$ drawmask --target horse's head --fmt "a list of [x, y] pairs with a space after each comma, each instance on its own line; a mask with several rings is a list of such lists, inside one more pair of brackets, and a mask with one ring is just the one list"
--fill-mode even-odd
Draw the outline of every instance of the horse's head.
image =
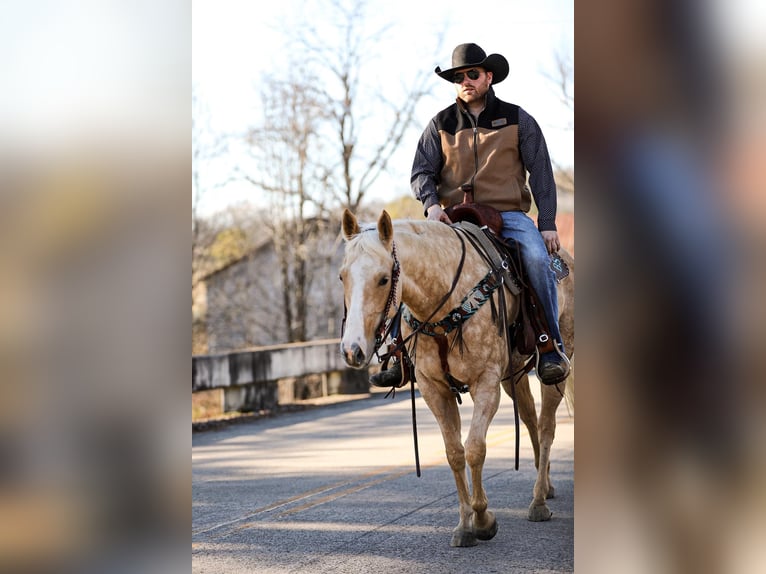
[[381, 342], [383, 325], [397, 310], [396, 301], [400, 301], [401, 285], [398, 280], [398, 262], [395, 253], [393, 224], [387, 212], [383, 211], [375, 228], [361, 229], [356, 218], [349, 210], [344, 210], [342, 230], [346, 245], [344, 260], [340, 269], [340, 278], [343, 284], [346, 313], [344, 329], [341, 342], [341, 352], [347, 364], [355, 368], [365, 367], [370, 361]]

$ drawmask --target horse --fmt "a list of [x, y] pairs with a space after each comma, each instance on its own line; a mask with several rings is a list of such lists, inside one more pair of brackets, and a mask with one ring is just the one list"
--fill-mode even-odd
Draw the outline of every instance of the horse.
[[[461, 421], [458, 408], [459, 396], [448, 383], [436, 339], [418, 332], [413, 351], [414, 373], [420, 393], [439, 425], [445, 447], [447, 460], [454, 475], [459, 503], [459, 521], [452, 533], [451, 546], [466, 547], [494, 537], [498, 527], [494, 513], [488, 509], [488, 498], [481, 482], [488, 428], [499, 407], [500, 387], [513, 398], [520, 418], [528, 430], [533, 448], [537, 475], [528, 512], [529, 521], [547, 521], [552, 515], [546, 501], [556, 493], [550, 479], [550, 455], [556, 424], [556, 411], [564, 395], [561, 385], [542, 385], [541, 413], [538, 420], [527, 373], [523, 366], [528, 358], [508, 351], [508, 342], [493, 321], [498, 305], [484, 305], [461, 326], [461, 343], [450, 345], [447, 358], [452, 376], [465, 383], [474, 405], [469, 431], [464, 445], [461, 440]], [[345, 243], [345, 251], [339, 274], [343, 287], [346, 312], [340, 349], [347, 366], [358, 369], [367, 368], [381, 343], [382, 327], [393, 320], [400, 303], [420, 322], [440, 317], [461, 303], [462, 298], [487, 275], [490, 266], [472, 245], [467, 248], [453, 227], [441, 222], [426, 220], [394, 220], [383, 210], [376, 225], [361, 227], [356, 217], [346, 208], [342, 218], [342, 233]], [[568, 357], [574, 352], [574, 260], [568, 253], [560, 253], [570, 269], [570, 275], [558, 285], [561, 332]], [[508, 320], [513, 321], [519, 311], [518, 298], [506, 291]], [[401, 328], [406, 340], [415, 330], [405, 320]], [[471, 474], [472, 493], [468, 487], [466, 463]], [[565, 386], [574, 389], [571, 371]]]

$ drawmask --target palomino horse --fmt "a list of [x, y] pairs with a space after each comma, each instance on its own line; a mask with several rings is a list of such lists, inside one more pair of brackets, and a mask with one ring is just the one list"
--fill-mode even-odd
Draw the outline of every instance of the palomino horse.
[[[464, 446], [461, 440], [461, 423], [456, 394], [447, 383], [435, 338], [419, 333], [414, 356], [416, 378], [421, 395], [438, 422], [445, 445], [447, 459], [454, 475], [459, 502], [459, 522], [453, 533], [451, 546], [472, 546], [495, 535], [497, 528], [495, 516], [488, 508], [488, 500], [482, 484], [482, 470], [486, 452], [486, 433], [499, 405], [501, 385], [516, 401], [520, 417], [529, 431], [538, 471], [528, 515], [530, 521], [546, 521], [552, 516], [545, 499], [555, 496], [549, 477], [550, 455], [556, 423], [555, 414], [562, 398], [562, 385], [542, 386], [542, 401], [539, 421], [526, 373], [514, 377], [518, 382], [512, 394], [511, 377], [526, 360], [515, 352], [510, 366], [506, 341], [494, 323], [490, 305], [484, 305], [462, 325], [462, 345], [451, 345], [448, 357], [451, 374], [467, 386], [474, 405], [470, 428]], [[470, 243], [465, 250], [464, 263], [458, 277], [458, 268], [464, 246], [455, 229], [441, 222], [400, 220], [393, 222], [384, 210], [375, 226], [361, 230], [355, 216], [346, 210], [343, 216], [342, 232], [346, 242], [345, 257], [340, 272], [347, 312], [341, 350], [347, 365], [356, 368], [366, 368], [380, 343], [381, 326], [393, 316], [402, 301], [414, 318], [420, 321], [437, 320], [460, 304], [465, 295], [487, 275], [490, 267]], [[560, 326], [567, 353], [572, 354], [574, 347], [573, 260], [566, 254], [562, 254], [570, 269], [570, 276], [559, 285]], [[517, 314], [517, 300], [507, 293], [509, 319]], [[470, 468], [473, 493], [469, 491], [465, 463]], [[402, 334], [408, 335], [413, 331], [405, 322]], [[433, 309], [441, 301], [441, 308]]]

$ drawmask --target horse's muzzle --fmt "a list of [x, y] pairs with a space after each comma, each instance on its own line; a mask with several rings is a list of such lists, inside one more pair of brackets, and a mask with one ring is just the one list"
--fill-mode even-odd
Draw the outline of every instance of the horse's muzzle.
[[359, 368], [366, 364], [366, 355], [358, 343], [354, 342], [349, 346], [345, 344], [341, 343], [341, 350], [345, 361], [350, 367]]

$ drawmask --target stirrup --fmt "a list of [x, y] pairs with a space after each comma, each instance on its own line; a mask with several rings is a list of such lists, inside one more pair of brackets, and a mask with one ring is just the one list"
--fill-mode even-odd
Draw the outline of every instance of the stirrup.
[[561, 349], [562, 344], [558, 341], [554, 341], [554, 350], [562, 360], [564, 370], [563, 374], [559, 375], [554, 378], [550, 378], [544, 381], [539, 369], [540, 363], [540, 353], [538, 349], [535, 350], [535, 370], [541, 382], [546, 385], [556, 385], [564, 381], [569, 375], [571, 371], [571, 364], [567, 356]]

